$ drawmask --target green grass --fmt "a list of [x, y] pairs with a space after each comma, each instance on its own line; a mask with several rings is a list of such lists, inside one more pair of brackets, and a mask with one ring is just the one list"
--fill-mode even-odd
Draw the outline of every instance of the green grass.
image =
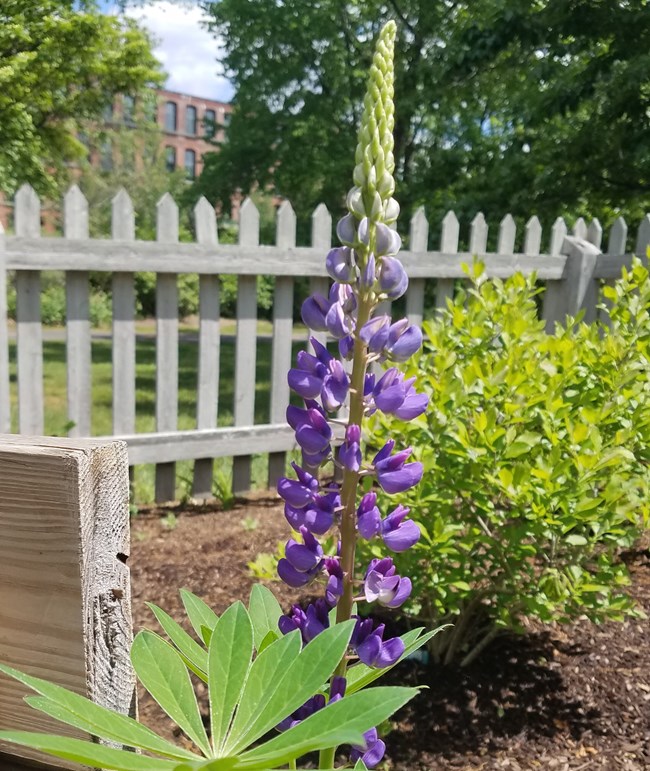
[[[55, 436], [64, 436], [67, 432], [66, 354], [64, 341], [44, 341], [43, 348], [45, 434]], [[110, 340], [92, 340], [92, 435], [110, 435], [112, 431], [112, 344]], [[155, 340], [139, 338], [136, 345], [136, 432], [155, 432], [155, 385], [156, 379]], [[191, 429], [196, 427], [196, 397], [198, 354], [197, 342], [181, 341], [179, 347], [178, 429]], [[233, 425], [235, 341], [222, 338], [220, 353], [220, 372], [218, 414], [218, 426]], [[255, 423], [265, 423], [269, 420], [270, 404], [271, 340], [257, 339], [257, 365], [255, 385]], [[154, 467], [150, 465], [135, 468], [134, 497], [138, 503], [153, 501], [154, 481]], [[191, 490], [192, 462], [178, 462], [177, 467], [177, 497], [181, 499], [189, 496]], [[12, 395], [12, 430], [18, 430], [18, 413], [15, 360], [16, 354], [15, 342], [10, 344]], [[253, 487], [266, 487], [267, 456], [253, 456]], [[230, 474], [231, 458], [222, 458], [215, 461], [215, 483], [220, 483], [224, 473]], [[294, 356], [301, 344], [295, 343]]]

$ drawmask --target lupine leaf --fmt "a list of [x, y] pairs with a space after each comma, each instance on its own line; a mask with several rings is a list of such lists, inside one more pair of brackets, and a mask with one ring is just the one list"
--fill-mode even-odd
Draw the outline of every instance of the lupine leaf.
[[355, 693], [381, 677], [398, 663], [405, 660], [406, 657], [420, 648], [439, 632], [449, 625], [445, 625], [425, 633], [419, 636], [423, 628], [412, 630], [401, 636], [405, 644], [405, 649], [404, 653], [396, 663], [390, 667], [379, 669], [369, 667], [361, 662], [350, 667], [347, 671], [347, 680], [346, 693], [349, 694]]
[[247, 610], [241, 602], [236, 602], [226, 610], [213, 630], [208, 653], [208, 673], [210, 710], [211, 714], [212, 742], [216, 754], [220, 754], [220, 749], [226, 736], [236, 708], [240, 700], [251, 663], [253, 651], [253, 630]]
[[16, 731], [0, 731], [0, 740], [7, 741], [29, 747], [63, 759], [69, 760], [95, 768], [111, 769], [111, 771], [174, 771], [178, 765], [177, 761], [158, 758], [153, 758], [127, 751], [112, 748], [78, 739], [67, 737], [52, 736], [47, 734]]
[[201, 718], [188, 671], [181, 657], [174, 648], [155, 633], [146, 630], [139, 633], [134, 640], [131, 650], [131, 658], [136, 674], [144, 686], [163, 709], [196, 744], [207, 757], [211, 755], [210, 746]]
[[257, 651], [259, 653], [263, 651], [267, 647], [278, 639], [280, 638], [280, 634], [272, 631], [269, 631], [265, 636], [261, 642]]
[[363, 733], [384, 721], [419, 692], [418, 688], [407, 688], [394, 686], [374, 688], [348, 696], [316, 712], [294, 727], [265, 743], [239, 756], [240, 768], [245, 769], [257, 769], [280, 765], [309, 752], [345, 744], [363, 745]]
[[359, 759], [355, 765], [354, 767], [354, 771], [368, 771], [367, 767], [363, 761], [362, 759]]
[[186, 589], [181, 589], [180, 594], [184, 607], [191, 624], [199, 638], [207, 645], [209, 645], [209, 636], [207, 640], [203, 630], [206, 628], [211, 631], [216, 625], [219, 617], [202, 599]]
[[260, 584], [257, 584], [252, 587], [249, 603], [249, 613], [253, 625], [255, 649], [259, 651], [262, 642], [269, 632], [271, 631], [277, 634], [278, 630], [278, 621], [282, 614], [282, 608], [273, 594], [268, 588]]
[[[301, 643], [300, 632], [296, 630], [275, 641], [256, 657], [251, 667], [231, 729], [222, 749], [223, 754], [235, 754], [236, 749], [247, 745], [245, 737], [261, 707], [262, 703], [282, 679], [283, 674], [300, 653]], [[286, 716], [288, 712], [279, 717], [277, 723]]]
[[[345, 654], [355, 623], [351, 620], [326, 629], [311, 641], [279, 671], [277, 675], [260, 690], [263, 698], [258, 698], [256, 704], [249, 705], [247, 698], [251, 699], [260, 684], [255, 682], [252, 689], [247, 688], [253, 679], [253, 666], [233, 726], [234, 736], [228, 747], [229, 752], [238, 752], [257, 739], [304, 703], [309, 698], [321, 688]], [[270, 645], [257, 660], [282, 643], [282, 639]]]
[[[133, 719], [103, 707], [82, 696], [55, 684], [22, 673], [8, 666], [0, 665], [0, 670], [31, 688], [43, 697], [26, 697], [26, 701], [33, 707], [50, 715], [63, 722], [76, 727], [98, 737], [119, 742], [128, 746], [142, 748], [168, 757], [194, 759], [196, 755], [167, 741]], [[56, 708], [61, 714], [55, 713]]]
[[168, 614], [153, 603], [146, 603], [153, 613], [163, 629], [179, 652], [190, 669], [207, 683], [207, 652]]

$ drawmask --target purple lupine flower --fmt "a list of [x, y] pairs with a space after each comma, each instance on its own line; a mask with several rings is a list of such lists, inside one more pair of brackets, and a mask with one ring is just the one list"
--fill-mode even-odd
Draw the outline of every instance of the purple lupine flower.
[[314, 349], [315, 356], [301, 350], [297, 357], [297, 367], [289, 370], [288, 381], [291, 388], [305, 400], [310, 400], [320, 396], [324, 407], [328, 411], [336, 411], [341, 407], [347, 397], [349, 386], [349, 378], [341, 362], [333, 357], [319, 341], [311, 337], [311, 343]]
[[346, 427], [345, 439], [344, 443], [339, 447], [338, 458], [339, 462], [347, 469], [353, 472], [358, 472], [361, 466], [361, 460], [362, 458], [360, 446], [361, 436], [361, 428], [357, 425], [353, 424]]
[[429, 397], [425, 394], [418, 394], [413, 386], [415, 378], [404, 379], [404, 375], [393, 367], [387, 370], [372, 389], [372, 395], [375, 406], [386, 414], [393, 414], [403, 420], [410, 420], [424, 413], [428, 405]]
[[418, 484], [423, 474], [423, 465], [419, 462], [406, 463], [412, 452], [412, 448], [407, 448], [393, 455], [391, 453], [395, 444], [394, 440], [388, 440], [382, 449], [378, 452], [373, 461], [373, 465], [378, 481], [384, 492], [391, 494], [402, 492]]
[[332, 279], [341, 283], [352, 283], [356, 278], [356, 274], [352, 249], [346, 246], [331, 249], [326, 258], [326, 270]]
[[339, 283], [335, 282], [330, 289], [329, 294], [329, 300], [330, 304], [338, 303], [342, 306], [344, 313], [353, 318], [355, 317], [357, 308], [357, 300], [356, 295], [352, 287], [346, 284]]
[[398, 362], [406, 362], [422, 345], [422, 333], [420, 327], [413, 325], [409, 326], [408, 319], [402, 319], [390, 326], [387, 336], [387, 340], [384, 346], [384, 350], [385, 354], [390, 360]]
[[292, 606], [290, 614], [281, 616], [278, 621], [278, 626], [282, 634], [285, 635], [297, 629], [302, 631], [306, 623], [306, 615], [304, 610], [297, 604]]
[[403, 641], [398, 637], [383, 641], [383, 634], [386, 625], [380, 623], [375, 629], [373, 620], [369, 618], [363, 619], [358, 618], [351, 639], [351, 646], [361, 661], [368, 666], [375, 668], [383, 668], [391, 666], [403, 655], [405, 648]]
[[279, 494], [287, 503], [296, 508], [301, 508], [313, 501], [317, 494], [319, 489], [319, 484], [318, 479], [303, 469], [294, 462], [291, 463], [298, 478], [297, 480], [286, 478], [280, 478], [277, 489]]
[[385, 743], [378, 737], [377, 729], [373, 728], [368, 731], [364, 732], [363, 736], [366, 744], [362, 746], [351, 745], [350, 759], [351, 763], [356, 763], [360, 758], [367, 769], [373, 769], [382, 760], [385, 753], [386, 747]]
[[393, 300], [402, 296], [407, 291], [409, 280], [402, 264], [396, 257], [385, 256], [381, 261], [379, 277], [379, 283], [380, 289], [389, 299]]
[[341, 408], [347, 398], [350, 382], [348, 374], [340, 361], [332, 358], [329, 365], [329, 370], [323, 381], [323, 386], [321, 392], [321, 397], [324, 408], [330, 412], [335, 412]]
[[353, 330], [353, 320], [345, 313], [342, 305], [338, 302], [332, 304], [326, 316], [325, 320], [327, 329], [332, 336], [337, 340], [350, 335]]
[[298, 531], [303, 526], [316, 535], [323, 535], [331, 528], [335, 520], [335, 511], [340, 505], [340, 495], [336, 492], [331, 492], [324, 495], [315, 496], [303, 507], [295, 507], [286, 502], [284, 509], [285, 518], [294, 530]]
[[326, 331], [326, 325], [325, 318], [330, 307], [330, 302], [319, 293], [315, 293], [304, 301], [301, 307], [301, 317], [306, 326], [317, 331]]
[[378, 223], [376, 228], [375, 245], [375, 251], [378, 256], [383, 258], [386, 256], [395, 255], [400, 251], [401, 245], [401, 238], [395, 230], [382, 223]]
[[[289, 370], [287, 379], [291, 389], [304, 399], [314, 399], [319, 396], [322, 388], [324, 378], [327, 373], [327, 363], [322, 361], [320, 357], [311, 355], [305, 351], [300, 351], [297, 356], [296, 362], [297, 366]], [[316, 338], [312, 338], [312, 344], [315, 339]]]
[[393, 608], [398, 607], [403, 604], [410, 595], [412, 588], [410, 578], [398, 576], [392, 558], [372, 559], [367, 570], [364, 582], [364, 591], [367, 602], [378, 602], [382, 605]]
[[329, 576], [325, 591], [325, 601], [332, 607], [334, 607], [343, 593], [344, 585], [344, 578], [339, 559], [334, 557], [329, 557], [325, 559], [325, 571]]
[[347, 359], [351, 359], [353, 354], [354, 342], [352, 335], [347, 335], [339, 340], [338, 343], [339, 353], [342, 358]]
[[368, 256], [366, 264], [361, 272], [359, 280], [359, 286], [363, 289], [373, 289], [376, 279], [376, 263], [374, 255], [371, 252]]
[[300, 532], [303, 538], [303, 545], [292, 538], [288, 540], [285, 547], [285, 557], [279, 560], [277, 568], [278, 574], [283, 581], [294, 588], [304, 586], [312, 581], [321, 571], [324, 563], [322, 546], [307, 528], [302, 525]]
[[329, 627], [329, 615], [330, 607], [323, 598], [319, 598], [313, 603], [309, 604], [305, 612], [297, 605], [292, 606], [291, 613], [287, 616], [281, 616], [278, 622], [278, 626], [282, 634], [287, 634], [294, 630], [299, 629], [301, 633], [303, 644], [307, 644], [325, 629]]
[[369, 492], [363, 496], [357, 510], [357, 526], [359, 534], [365, 539], [368, 540], [374, 537], [380, 532], [381, 524], [381, 516], [379, 510], [376, 505], [377, 495], [373, 492]]
[[406, 507], [400, 504], [381, 522], [380, 530], [382, 539], [388, 548], [397, 553], [405, 551], [412, 547], [419, 539], [421, 535], [421, 531], [417, 525], [413, 520], [405, 520], [410, 510]]
[[338, 221], [336, 230], [338, 239], [344, 244], [351, 247], [354, 246], [357, 239], [357, 221], [353, 214], [347, 214]]
[[309, 699], [297, 710], [278, 724], [275, 728], [280, 731], [285, 731], [293, 727], [316, 712], [324, 708], [328, 705], [340, 700], [344, 696], [346, 688], [346, 677], [334, 676], [330, 685], [329, 697], [327, 702], [323, 694], [317, 694]]
[[308, 407], [304, 409], [291, 405], [287, 409], [286, 415], [288, 424], [296, 431], [296, 439], [303, 451], [303, 459], [307, 465], [317, 466], [330, 455], [330, 442], [332, 435], [332, 431], [322, 409], [315, 401], [308, 400]]
[[388, 342], [390, 323], [390, 318], [386, 315], [380, 315], [372, 318], [364, 324], [359, 332], [359, 336], [368, 346], [370, 353], [381, 353]]

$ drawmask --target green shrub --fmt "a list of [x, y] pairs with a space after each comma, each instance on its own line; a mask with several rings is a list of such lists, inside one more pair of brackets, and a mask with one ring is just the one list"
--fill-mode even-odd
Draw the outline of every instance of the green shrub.
[[[424, 534], [416, 548], [394, 558], [399, 572], [413, 577], [414, 589], [409, 612], [433, 626], [448, 621], [455, 625], [432, 640], [434, 657], [447, 663], [459, 658], [466, 665], [503, 629], [522, 631], [526, 619], [563, 622], [583, 615], [596, 622], [638, 612], [624, 590], [630, 579], [618, 552], [633, 545], [648, 520], [650, 437], [650, 392], [649, 339], [650, 282], [639, 262], [608, 294], [615, 301], [611, 331], [576, 321], [548, 336], [537, 316], [535, 279], [516, 275], [504, 282], [483, 280], [481, 265], [473, 267], [471, 288], [462, 291], [438, 319], [425, 323], [425, 350], [409, 371], [431, 396], [428, 412], [402, 429], [404, 445], [412, 445], [426, 467], [423, 481], [406, 502]], [[380, 447], [389, 435], [379, 417], [374, 441]], [[396, 504], [384, 498], [385, 511]]]

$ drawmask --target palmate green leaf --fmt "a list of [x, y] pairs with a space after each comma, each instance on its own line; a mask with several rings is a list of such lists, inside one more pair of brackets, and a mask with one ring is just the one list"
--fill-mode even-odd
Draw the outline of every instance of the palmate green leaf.
[[251, 663], [253, 651], [253, 629], [247, 610], [241, 602], [236, 602], [226, 610], [213, 630], [208, 653], [208, 676], [212, 742], [215, 754], [219, 754], [243, 690]]
[[180, 653], [187, 666], [199, 677], [207, 683], [207, 671], [208, 663], [206, 650], [199, 645], [171, 616], [153, 603], [146, 603], [153, 613], [163, 629]]
[[374, 688], [348, 696], [311, 715], [294, 727], [265, 743], [239, 756], [239, 769], [259, 769], [278, 766], [309, 752], [345, 744], [363, 744], [363, 733], [384, 721], [416, 695], [420, 689], [393, 686]]
[[190, 622], [198, 637], [203, 640], [206, 646], [209, 645], [209, 636], [206, 637], [204, 630], [206, 629], [210, 631], [215, 627], [219, 617], [202, 599], [186, 589], [180, 589], [181, 599]]
[[225, 746], [227, 753], [234, 754], [242, 750], [298, 708], [323, 686], [343, 657], [347, 648], [355, 623], [351, 620], [324, 630], [278, 671], [274, 678], [263, 683], [254, 677], [255, 664], [282, 643], [282, 639], [269, 646], [258, 658], [251, 669], [242, 700], [233, 724], [231, 736]]
[[131, 650], [131, 658], [136, 674], [144, 686], [163, 709], [201, 750], [209, 758], [212, 752], [201, 718], [188, 671], [180, 655], [174, 648], [155, 633], [146, 630], [139, 633], [134, 640]]
[[412, 653], [420, 648], [441, 631], [450, 625], [444, 625], [421, 635], [423, 628], [419, 628], [410, 631], [400, 637], [405, 645], [405, 650], [401, 657], [390, 667], [379, 669], [369, 667], [361, 662], [350, 667], [347, 671], [347, 680], [346, 693], [351, 694], [359, 691], [382, 676], [397, 664], [404, 660]]
[[253, 628], [255, 649], [259, 651], [262, 643], [269, 632], [278, 633], [278, 620], [283, 614], [282, 608], [273, 594], [268, 588], [260, 584], [256, 584], [252, 587], [249, 603], [249, 613]]
[[43, 697], [26, 697], [26, 701], [35, 708], [61, 721], [104, 739], [116, 741], [131, 747], [136, 747], [171, 758], [184, 759], [195, 759], [196, 755], [167, 741], [133, 719], [105, 708], [80, 695], [54, 684], [22, 673], [8, 666], [0, 665], [0, 670], [31, 688]]
[[109, 769], [113, 771], [174, 771], [179, 764], [176, 760], [153, 758], [127, 751], [112, 748], [78, 739], [67, 737], [62, 737], [39, 733], [15, 731], [0, 731], [0, 740], [7, 741], [42, 751], [53, 756], [83, 764], [95, 768]]

